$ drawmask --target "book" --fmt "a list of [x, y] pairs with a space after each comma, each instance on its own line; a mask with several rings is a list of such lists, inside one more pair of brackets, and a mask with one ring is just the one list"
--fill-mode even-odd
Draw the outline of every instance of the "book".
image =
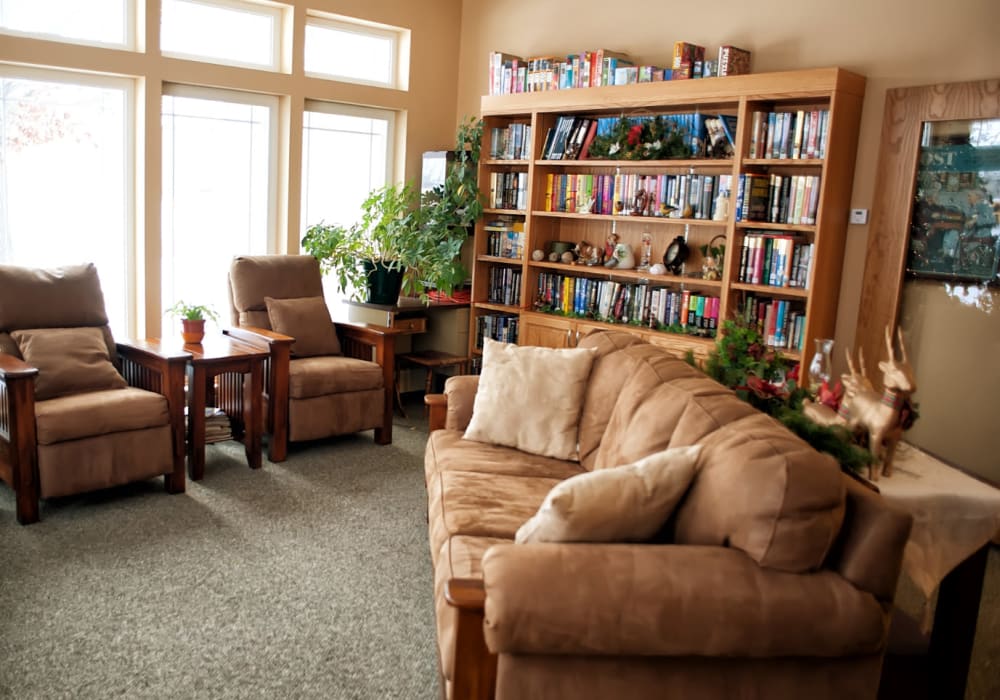
[[729, 45], [724, 45], [719, 48], [718, 65], [718, 76], [721, 77], [737, 75], [750, 74], [751, 51]]

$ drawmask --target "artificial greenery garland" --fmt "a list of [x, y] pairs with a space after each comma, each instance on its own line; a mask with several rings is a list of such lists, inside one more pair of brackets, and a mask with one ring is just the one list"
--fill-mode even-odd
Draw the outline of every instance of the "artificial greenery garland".
[[690, 138], [685, 130], [674, 121], [661, 115], [653, 117], [644, 117], [620, 118], [608, 133], [595, 136], [589, 150], [589, 158], [596, 159], [657, 160], [692, 157]]

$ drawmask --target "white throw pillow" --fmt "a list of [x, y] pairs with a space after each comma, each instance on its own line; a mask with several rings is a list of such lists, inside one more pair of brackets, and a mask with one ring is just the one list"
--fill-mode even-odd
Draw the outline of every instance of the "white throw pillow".
[[687, 447], [673, 448], [650, 455], [632, 464], [575, 475], [556, 485], [548, 494], [536, 514], [520, 527], [515, 536], [516, 543], [547, 542], [616, 542], [648, 540], [662, 527], [687, 490], [696, 473], [700, 444]]
[[567, 460], [576, 460], [578, 455], [578, 426], [584, 395], [596, 352], [592, 349], [557, 349], [501, 343], [485, 339], [482, 370], [474, 403], [472, 417], [464, 435], [466, 439], [512, 447], [534, 454]]

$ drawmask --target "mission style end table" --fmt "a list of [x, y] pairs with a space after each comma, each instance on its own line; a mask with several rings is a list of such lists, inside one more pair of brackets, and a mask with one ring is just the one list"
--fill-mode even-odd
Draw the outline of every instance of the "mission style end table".
[[[263, 397], [264, 368], [269, 352], [222, 334], [205, 335], [202, 343], [183, 344], [183, 350], [191, 354], [187, 367], [187, 449], [189, 478], [194, 481], [202, 479], [205, 471], [206, 407], [213, 406], [222, 409], [231, 421], [233, 438], [243, 442], [248, 463], [251, 469], [258, 469], [262, 467]], [[141, 344], [158, 351], [180, 348], [181, 343], [149, 338]]]

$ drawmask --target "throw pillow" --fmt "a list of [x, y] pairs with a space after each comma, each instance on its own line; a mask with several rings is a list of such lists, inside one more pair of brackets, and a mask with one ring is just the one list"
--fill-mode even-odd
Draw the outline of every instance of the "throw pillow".
[[273, 331], [296, 338], [291, 349], [293, 354], [299, 357], [341, 354], [341, 348], [330, 314], [323, 297], [311, 297], [280, 299], [264, 297], [271, 326]]
[[12, 331], [10, 335], [17, 344], [25, 362], [38, 369], [35, 384], [35, 400], [44, 400], [75, 393], [125, 388], [128, 384], [111, 363], [108, 349], [101, 327], [78, 327], [74, 328], [50, 328]]
[[629, 465], [575, 475], [556, 485], [548, 494], [536, 514], [516, 531], [516, 543], [545, 542], [615, 542], [648, 540], [661, 528], [687, 490], [695, 475], [700, 444], [655, 453]]
[[578, 456], [578, 426], [585, 390], [595, 356], [593, 349], [558, 349], [508, 344], [485, 339], [482, 370], [474, 402], [472, 417], [464, 435], [466, 439], [512, 447], [534, 454], [573, 461]]

